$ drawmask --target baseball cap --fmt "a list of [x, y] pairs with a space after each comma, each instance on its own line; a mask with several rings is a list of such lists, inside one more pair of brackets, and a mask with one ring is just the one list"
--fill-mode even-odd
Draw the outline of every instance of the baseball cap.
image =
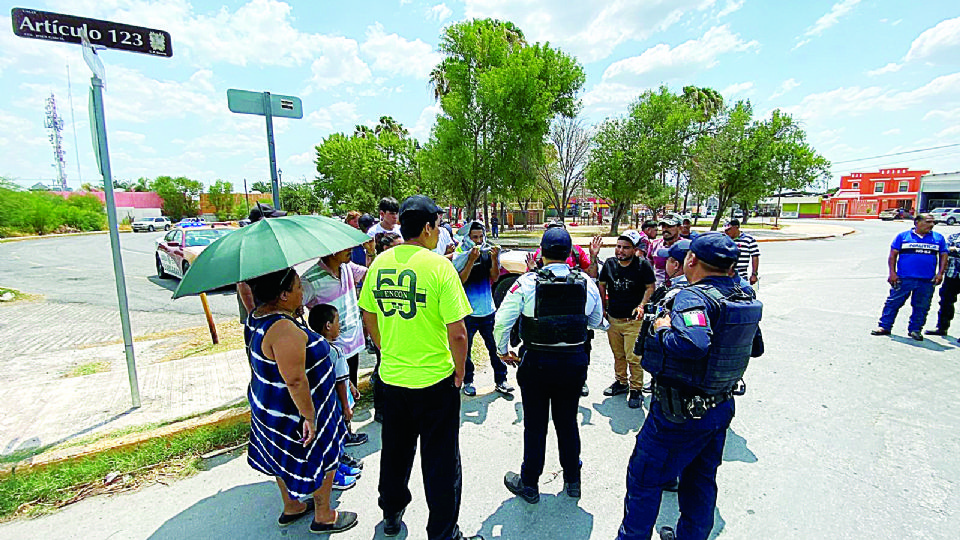
[[699, 236], [690, 243], [689, 250], [693, 252], [699, 259], [708, 264], [720, 268], [727, 268], [736, 263], [739, 257], [739, 249], [736, 243], [726, 234], [713, 232], [705, 234]]
[[625, 239], [631, 242], [635, 248], [641, 247], [642, 237], [641, 233], [635, 230], [627, 230], [622, 233], [617, 239]]
[[741, 224], [739, 220], [735, 218], [730, 220], [726, 222], [725, 228], [735, 227], [739, 227]]
[[418, 211], [430, 214], [438, 214], [444, 211], [429, 197], [422, 195], [413, 195], [404, 200], [399, 209], [399, 215], [402, 219], [403, 214], [408, 211]]
[[666, 225], [671, 227], [675, 226], [679, 226], [681, 223], [679, 217], [674, 214], [665, 214], [659, 221], [659, 225]]
[[572, 248], [572, 240], [567, 230], [559, 227], [553, 227], [546, 230], [541, 239], [540, 245], [543, 256], [552, 259], [566, 259]]
[[252, 223], [258, 221], [264, 217], [271, 218], [282, 217], [287, 215], [287, 212], [274, 209], [271, 205], [260, 203], [260, 204], [251, 208], [248, 218]]
[[666, 256], [682, 263], [685, 259], [687, 252], [690, 250], [691, 240], [682, 240], [675, 243], [666, 250], [667, 251]]

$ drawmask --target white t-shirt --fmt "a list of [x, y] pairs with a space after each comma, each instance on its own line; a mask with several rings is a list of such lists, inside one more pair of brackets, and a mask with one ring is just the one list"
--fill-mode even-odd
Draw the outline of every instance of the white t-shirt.
[[398, 222], [393, 229], [386, 229], [382, 226], [382, 222], [379, 222], [374, 225], [367, 231], [367, 235], [373, 239], [378, 233], [386, 233], [391, 232], [400, 235], [401, 233], [400, 226]]
[[454, 242], [450, 234], [445, 227], [440, 227], [439, 232], [438, 242], [436, 247], [434, 251], [441, 255], [445, 255], [446, 253], [447, 246], [454, 243]]

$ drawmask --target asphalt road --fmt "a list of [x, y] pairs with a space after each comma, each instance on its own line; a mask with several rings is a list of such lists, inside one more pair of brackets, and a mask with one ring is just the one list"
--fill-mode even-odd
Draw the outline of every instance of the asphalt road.
[[[87, 235], [33, 240], [0, 244], [0, 284], [27, 292], [44, 295], [47, 299], [57, 302], [81, 303], [117, 309], [118, 304], [108, 235]], [[174, 301], [171, 297], [179, 282], [176, 278], [158, 279], [154, 259], [156, 240], [163, 236], [163, 231], [152, 233], [124, 233], [119, 235], [130, 309], [135, 311], [195, 314], [203, 313], [200, 301], [195, 298], [186, 298]], [[218, 315], [235, 315], [239, 311], [234, 291], [222, 290], [208, 295], [211, 310]]]
[[[893, 234], [911, 227], [909, 223], [853, 222], [859, 233], [839, 239], [762, 244], [760, 297], [765, 303], [763, 327], [767, 353], [747, 369], [747, 395], [736, 399], [737, 415], [732, 423], [718, 476], [719, 495], [712, 538], [731, 539], [952, 539], [960, 528], [960, 416], [951, 399], [960, 392], [958, 341], [951, 337], [915, 342], [905, 337], [908, 308], [901, 312], [892, 337], [870, 337], [887, 292], [885, 260]], [[507, 540], [613, 539], [621, 518], [626, 466], [644, 413], [626, 408], [624, 397], [604, 398], [599, 391], [612, 381], [612, 358], [601, 333], [597, 339], [589, 377], [592, 393], [580, 402], [584, 495], [578, 502], [560, 494], [555, 438], [550, 430], [540, 505], [528, 505], [509, 494], [502, 486], [503, 472], [519, 468], [522, 439], [522, 395], [511, 401], [491, 393], [463, 399], [461, 437], [464, 485], [460, 523], [464, 531]], [[0, 538], [248, 538], [309, 537], [306, 522], [278, 532], [274, 521], [280, 508], [275, 486], [239, 457], [220, 461], [194, 478], [119, 496], [88, 499], [49, 517], [0, 525]], [[368, 463], [357, 488], [337, 495], [339, 507], [360, 513], [360, 525], [338, 539], [382, 538], [376, 488], [379, 465], [379, 429], [363, 410], [354, 426], [371, 436], [369, 444], [353, 449]], [[422, 538], [427, 515], [417, 459], [410, 485], [414, 497], [405, 515], [406, 531], [400, 538]], [[677, 522], [677, 496], [665, 494], [660, 511], [660, 524]], [[490, 372], [478, 373], [479, 385], [493, 385]], [[937, 226], [942, 233], [959, 232], [960, 228]]]

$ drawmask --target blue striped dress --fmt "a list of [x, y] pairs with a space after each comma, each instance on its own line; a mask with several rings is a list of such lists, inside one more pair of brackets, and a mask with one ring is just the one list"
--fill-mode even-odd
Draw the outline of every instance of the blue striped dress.
[[[330, 346], [323, 337], [286, 315], [274, 314], [258, 317], [250, 313], [245, 326], [245, 339], [252, 371], [252, 379], [248, 391], [248, 399], [251, 409], [251, 429], [248, 462], [255, 470], [282, 479], [293, 497], [306, 497], [321, 487], [325, 473], [337, 469], [345, 425], [336, 401], [334, 368], [330, 359]], [[262, 341], [267, 330], [281, 318], [288, 318], [307, 334], [305, 368], [316, 413], [317, 436], [306, 448], [299, 441], [302, 429], [301, 417], [275, 362], [266, 358], [262, 352]]]

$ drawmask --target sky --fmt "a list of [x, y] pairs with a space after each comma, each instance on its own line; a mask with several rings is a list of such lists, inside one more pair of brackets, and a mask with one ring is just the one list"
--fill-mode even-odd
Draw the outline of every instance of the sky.
[[719, 89], [727, 101], [750, 99], [757, 117], [781, 108], [800, 121], [815, 148], [833, 163], [829, 185], [837, 185], [841, 174], [902, 166], [939, 173], [960, 171], [960, 4], [953, 0], [810, 0], [786, 2], [771, 0], [451, 0], [387, 0], [352, 2], [325, 0], [29, 0], [14, 4], [3, 0], [0, 15], [0, 175], [27, 186], [56, 178], [53, 153], [44, 124], [45, 101], [53, 92], [65, 124], [63, 134], [69, 187], [99, 181], [86, 107], [90, 76], [78, 45], [15, 37], [9, 14], [13, 7], [38, 9], [165, 30], [172, 35], [172, 59], [107, 49], [99, 54], [106, 69], [105, 111], [112, 169], [115, 179], [184, 175], [209, 184], [218, 179], [228, 180], [241, 192], [243, 183], [270, 179], [264, 117], [233, 114], [226, 108], [228, 88], [297, 96], [303, 100], [304, 118], [274, 120], [277, 158], [284, 182], [310, 181], [316, 176], [314, 147], [333, 132], [352, 132], [357, 124], [375, 125], [380, 116], [391, 115], [420, 140], [427, 139], [439, 109], [428, 83], [428, 73], [441, 59], [435, 49], [444, 27], [463, 19], [493, 17], [512, 21], [522, 29], [528, 42], [547, 42], [578, 58], [586, 72], [581, 115], [588, 127], [624, 113], [641, 92], [665, 84], [678, 93], [688, 84]]

